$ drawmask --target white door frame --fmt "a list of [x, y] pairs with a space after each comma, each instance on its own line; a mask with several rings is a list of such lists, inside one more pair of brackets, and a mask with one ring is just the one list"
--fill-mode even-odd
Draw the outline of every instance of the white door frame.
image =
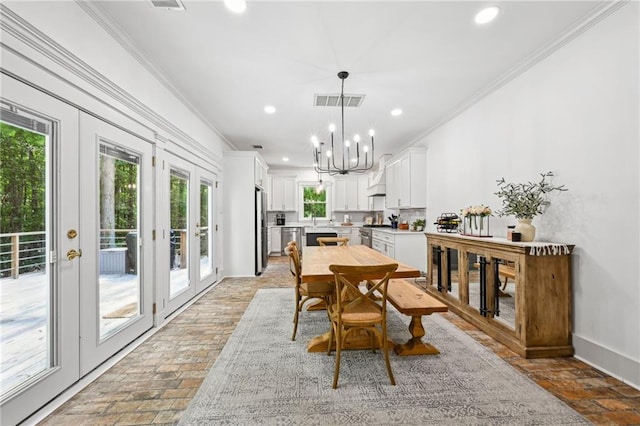
[[48, 118], [54, 125], [53, 139], [48, 153], [50, 166], [49, 181], [50, 190], [47, 198], [49, 205], [47, 238], [50, 242], [50, 271], [53, 293], [50, 297], [52, 312], [52, 357], [50, 369], [32, 379], [29, 384], [6, 398], [0, 406], [0, 424], [15, 424], [21, 421], [79, 379], [79, 283], [80, 257], [70, 261], [66, 259], [66, 254], [70, 249], [79, 250], [78, 238], [67, 237], [67, 232], [73, 230], [82, 233], [79, 223], [78, 164], [78, 115], [76, 109], [52, 97], [2, 74], [0, 80], [3, 100], [23, 110]]

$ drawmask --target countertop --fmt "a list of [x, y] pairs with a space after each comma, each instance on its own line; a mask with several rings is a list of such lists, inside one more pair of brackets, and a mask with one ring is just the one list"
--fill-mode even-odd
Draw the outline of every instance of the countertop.
[[422, 235], [424, 238], [425, 232], [426, 231], [418, 231], [404, 230], [389, 228], [374, 228], [374, 232], [380, 232], [388, 234], [399, 235]]
[[[268, 228], [289, 228], [293, 227], [295, 228], [299, 227], [304, 228], [312, 228], [313, 226], [311, 223], [307, 222], [302, 223], [298, 222], [291, 222], [293, 223], [288, 223], [284, 225], [278, 225], [272, 224], [268, 225]], [[344, 226], [339, 224], [335, 224], [331, 225], [327, 223], [319, 223], [314, 227], [319, 228], [357, 228], [362, 227], [363, 223], [354, 223], [351, 225]]]

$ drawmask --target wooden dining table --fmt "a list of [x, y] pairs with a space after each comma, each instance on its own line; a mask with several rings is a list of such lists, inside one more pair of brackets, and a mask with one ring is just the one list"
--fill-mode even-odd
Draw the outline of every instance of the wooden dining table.
[[[360, 245], [352, 245], [348, 246], [316, 246], [304, 247], [302, 261], [301, 280], [308, 283], [334, 281], [334, 275], [328, 267], [333, 264], [345, 265], [362, 266], [397, 263], [398, 267], [390, 278], [406, 278], [419, 277], [421, 273], [418, 269], [400, 262], [366, 246]], [[328, 332], [312, 338], [307, 347], [308, 352], [326, 352], [330, 333]], [[359, 336], [354, 334], [352, 338], [345, 343], [345, 349], [363, 349], [372, 347], [369, 336]]]

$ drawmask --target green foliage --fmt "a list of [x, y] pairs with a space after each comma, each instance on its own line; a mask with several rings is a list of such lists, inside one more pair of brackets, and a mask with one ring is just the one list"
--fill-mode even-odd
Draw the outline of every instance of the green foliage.
[[314, 217], [319, 218], [327, 218], [326, 191], [324, 190], [317, 192], [314, 186], [305, 186], [303, 189], [303, 207], [304, 205], [303, 217], [308, 218]]
[[186, 221], [188, 212], [187, 208], [188, 204], [188, 181], [184, 178], [172, 174], [170, 178], [170, 225], [171, 229], [187, 229]]
[[426, 220], [422, 218], [418, 219], [416, 219], [412, 224], [412, 226], [414, 229], [418, 227], [424, 227], [426, 224]]
[[500, 216], [512, 215], [519, 219], [531, 219], [537, 215], [543, 213], [541, 208], [546, 202], [544, 195], [553, 191], [566, 191], [564, 185], [554, 186], [547, 182], [545, 178], [553, 176], [552, 172], [542, 173], [540, 182], [534, 183], [530, 182], [524, 183], [507, 183], [503, 177], [497, 183], [500, 190], [494, 194], [502, 199], [502, 210], [498, 211]]
[[0, 123], [0, 229], [1, 233], [45, 231], [46, 222], [46, 136], [4, 123]]
[[201, 184], [200, 187], [200, 226], [204, 227], [208, 226], [209, 218], [209, 202], [210, 186], [205, 184]]

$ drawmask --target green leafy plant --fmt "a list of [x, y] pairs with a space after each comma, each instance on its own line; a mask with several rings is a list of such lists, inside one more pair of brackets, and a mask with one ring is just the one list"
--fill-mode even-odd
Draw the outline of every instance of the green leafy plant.
[[501, 216], [513, 215], [518, 219], [531, 219], [537, 215], [543, 213], [542, 206], [546, 204], [545, 194], [555, 191], [566, 191], [564, 185], [556, 186], [550, 184], [546, 179], [554, 175], [551, 171], [546, 173], [541, 173], [541, 180], [536, 183], [529, 182], [525, 183], [507, 183], [503, 177], [497, 183], [499, 190], [494, 194], [502, 199], [502, 209], [497, 212]]
[[416, 229], [420, 227], [424, 228], [426, 221], [425, 219], [416, 219], [412, 224], [413, 229]]

